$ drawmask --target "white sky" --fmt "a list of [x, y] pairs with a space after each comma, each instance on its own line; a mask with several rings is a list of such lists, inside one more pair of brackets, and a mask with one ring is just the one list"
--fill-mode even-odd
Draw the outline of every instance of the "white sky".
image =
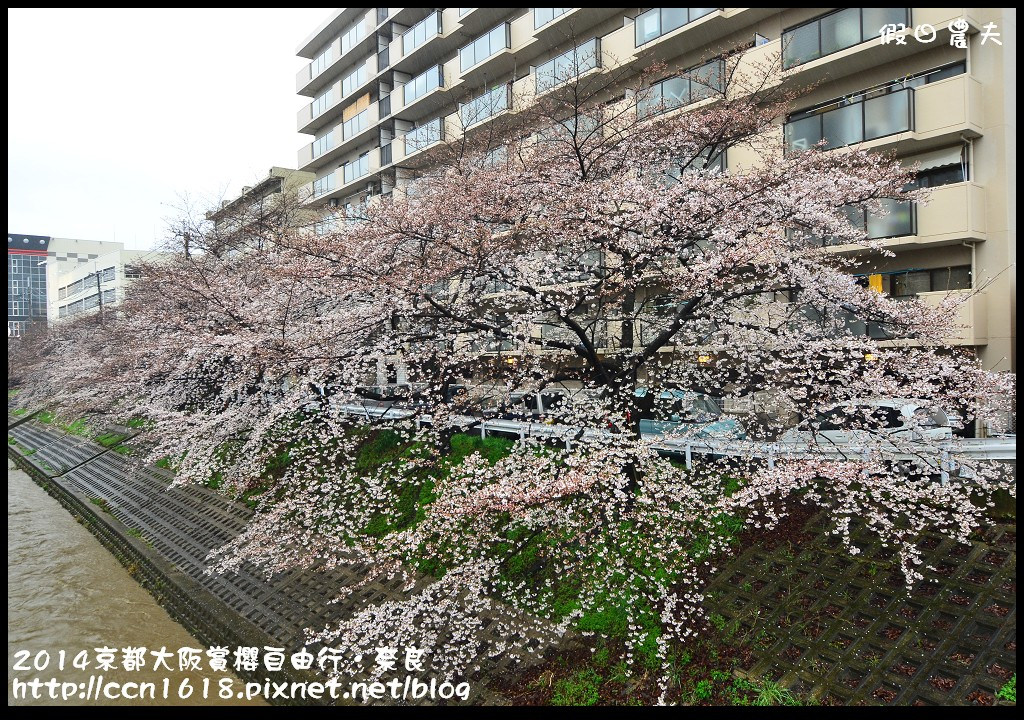
[[122, 242], [130, 249], [148, 249], [165, 236], [165, 220], [177, 216], [184, 196], [200, 207], [213, 206], [266, 176], [271, 165], [295, 168], [299, 146], [312, 138], [296, 133], [298, 108], [310, 101], [295, 94], [295, 76], [305, 62], [294, 51], [332, 12], [322, 9], [8, 10], [8, 232]]

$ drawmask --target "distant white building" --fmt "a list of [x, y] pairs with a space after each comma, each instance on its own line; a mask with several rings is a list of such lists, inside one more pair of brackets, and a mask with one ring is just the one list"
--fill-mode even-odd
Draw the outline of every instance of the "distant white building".
[[59, 276], [87, 266], [101, 256], [125, 248], [122, 243], [8, 233], [8, 337], [17, 337], [22, 335], [30, 325], [43, 325], [57, 317], [50, 314], [50, 297], [55, 291], [55, 282]]
[[162, 254], [146, 250], [125, 250], [121, 248], [92, 258], [56, 276], [49, 283], [47, 315], [50, 323], [85, 313], [97, 312], [101, 307], [113, 306], [123, 300], [127, 289], [134, 280], [142, 277], [141, 264], [161, 258]]

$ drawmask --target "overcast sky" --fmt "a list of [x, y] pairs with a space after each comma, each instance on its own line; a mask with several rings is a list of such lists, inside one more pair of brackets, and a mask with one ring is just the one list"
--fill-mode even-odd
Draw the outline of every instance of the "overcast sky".
[[8, 10], [8, 232], [123, 242], [131, 249], [149, 248], [164, 237], [165, 219], [174, 217], [184, 195], [200, 206], [215, 204], [265, 176], [272, 165], [295, 167], [299, 145], [311, 139], [296, 132], [296, 114], [305, 101], [295, 94], [295, 75], [305, 62], [294, 55], [297, 47], [332, 11], [321, 9], [178, 10]]

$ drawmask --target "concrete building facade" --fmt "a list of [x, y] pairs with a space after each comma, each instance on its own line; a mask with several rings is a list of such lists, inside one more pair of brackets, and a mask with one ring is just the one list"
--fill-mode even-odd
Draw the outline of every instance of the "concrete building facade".
[[[554, 71], [567, 55], [588, 56], [594, 73], [637, 74], [658, 62], [670, 68], [695, 68], [724, 52], [738, 52], [740, 67], [780, 55], [783, 66], [775, 82], [814, 86], [778, 127], [784, 151], [797, 151], [825, 140], [835, 153], [852, 146], [894, 152], [903, 162], [920, 166], [919, 184], [933, 189], [930, 203], [893, 206], [885, 217], [858, 217], [869, 236], [883, 240], [895, 256], [869, 259], [865, 272], [872, 287], [898, 297], [916, 297], [934, 303], [954, 292], [969, 298], [961, 307], [961, 329], [951, 342], [975, 350], [988, 370], [1015, 371], [1015, 9], [987, 8], [345, 8], [337, 10], [300, 45], [297, 54], [311, 62], [297, 74], [297, 93], [311, 100], [298, 114], [298, 131], [312, 137], [298, 152], [298, 168], [314, 176], [308, 190], [310, 207], [345, 208], [408, 189], [416, 165], [428, 162], [433, 147], [485, 128], [507, 114], [516, 112], [555, 84]], [[764, 160], [738, 148], [722, 160], [725, 170], [738, 172]], [[834, 253], [856, 253], [857, 247], [833, 246]], [[679, 100], [678, 111], [685, 112], [690, 101]], [[665, 70], [667, 81], [680, 71]]]
[[113, 307], [124, 299], [126, 291], [133, 281], [142, 277], [141, 262], [158, 259], [161, 254], [150, 251], [117, 249], [80, 264], [55, 277], [48, 295], [48, 316], [51, 322], [87, 313], [101, 312], [105, 308]]
[[77, 268], [84, 268], [101, 256], [124, 247], [121, 243], [8, 233], [8, 337], [22, 336], [30, 325], [37, 323], [44, 325], [56, 318], [52, 302], [59, 277]]

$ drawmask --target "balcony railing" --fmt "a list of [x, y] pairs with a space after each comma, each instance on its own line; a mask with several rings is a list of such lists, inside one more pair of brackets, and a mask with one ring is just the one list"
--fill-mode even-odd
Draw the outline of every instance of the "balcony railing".
[[859, 96], [851, 101], [841, 101], [834, 104], [834, 108], [800, 117], [800, 113], [784, 125], [786, 151], [807, 150], [824, 139], [829, 149], [858, 143], [914, 129], [914, 89], [909, 87], [896, 90], [891, 86], [874, 92], [881, 93], [872, 97], [867, 94]]
[[540, 94], [578, 75], [595, 68], [601, 67], [601, 53], [600, 38], [595, 38], [560, 55], [539, 66], [536, 72], [536, 93]]
[[639, 47], [685, 25], [722, 8], [654, 8], [636, 17], [635, 23], [635, 46]]
[[500, 112], [507, 110], [510, 104], [511, 88], [510, 84], [503, 84], [466, 103], [460, 104], [459, 114], [463, 126], [468, 127], [491, 117]]
[[845, 8], [822, 16], [796, 27], [784, 31], [782, 35], [783, 67], [787, 69], [834, 53], [880, 36], [882, 29], [887, 26], [910, 26], [910, 8]]

